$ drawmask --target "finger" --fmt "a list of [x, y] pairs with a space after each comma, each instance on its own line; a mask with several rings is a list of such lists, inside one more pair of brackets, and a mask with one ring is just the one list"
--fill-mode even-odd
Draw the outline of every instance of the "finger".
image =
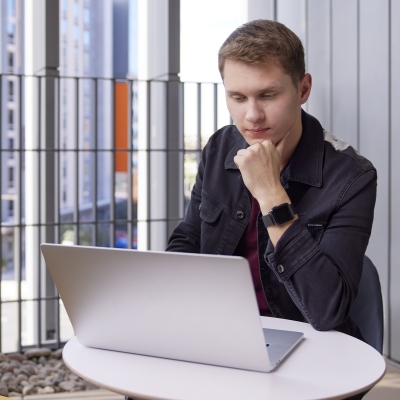
[[234, 158], [234, 163], [239, 170], [240, 170], [240, 168], [238, 164], [238, 160], [239, 158], [240, 157], [236, 156]]
[[290, 134], [290, 131], [276, 144], [276, 148], [280, 155], [281, 157], [285, 146], [286, 141]]

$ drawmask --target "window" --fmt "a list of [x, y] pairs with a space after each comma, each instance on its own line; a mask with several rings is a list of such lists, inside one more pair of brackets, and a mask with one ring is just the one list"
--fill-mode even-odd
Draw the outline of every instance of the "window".
[[8, 64], [9, 68], [13, 68], [14, 64], [14, 54], [10, 52], [8, 54]]
[[67, 21], [64, 19], [62, 19], [61, 24], [61, 31], [62, 35], [67, 35]]
[[8, 167], [8, 186], [9, 188], [13, 188], [14, 186], [14, 168], [12, 167]]
[[[10, 200], [8, 203], [8, 216], [10, 217], [14, 216], [14, 201]], [[10, 242], [11, 246], [10, 246], [12, 250], [12, 242]]]
[[12, 109], [8, 110], [8, 117], [9, 129], [13, 129], [14, 125], [14, 110], [10, 110]]
[[13, 16], [15, 15], [15, 0], [8, 0], [8, 15]]
[[14, 99], [14, 82], [12, 81], [8, 81], [8, 99], [11, 101], [15, 100]]
[[12, 43], [14, 41], [15, 35], [15, 24], [11, 22], [8, 22], [7, 25], [7, 27], [8, 41]]
[[84, 8], [83, 15], [84, 22], [85, 24], [89, 24], [90, 22], [90, 12], [88, 8]]
[[8, 145], [10, 152], [10, 158], [13, 158], [14, 156], [14, 151], [13, 153], [14, 145], [14, 139], [12, 138], [8, 138]]
[[90, 44], [90, 33], [87, 29], [86, 31], [85, 29], [83, 37], [84, 44], [85, 46], [89, 46]]

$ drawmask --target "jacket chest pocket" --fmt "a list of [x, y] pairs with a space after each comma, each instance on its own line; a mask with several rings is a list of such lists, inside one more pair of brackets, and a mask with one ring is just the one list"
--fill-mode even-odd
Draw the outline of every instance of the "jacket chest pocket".
[[203, 196], [201, 204], [199, 205], [200, 217], [202, 221], [201, 228], [201, 245], [203, 246], [213, 230], [215, 229], [218, 223], [218, 219], [219, 219], [224, 208], [219, 203], [211, 201]]

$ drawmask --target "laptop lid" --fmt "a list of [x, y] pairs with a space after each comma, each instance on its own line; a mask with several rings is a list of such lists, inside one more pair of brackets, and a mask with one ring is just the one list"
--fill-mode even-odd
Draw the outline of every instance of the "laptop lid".
[[244, 258], [236, 257], [118, 249], [42, 244], [41, 248], [47, 265], [59, 292], [78, 339], [85, 346], [98, 348], [251, 370], [266, 372], [271, 370], [248, 262]]

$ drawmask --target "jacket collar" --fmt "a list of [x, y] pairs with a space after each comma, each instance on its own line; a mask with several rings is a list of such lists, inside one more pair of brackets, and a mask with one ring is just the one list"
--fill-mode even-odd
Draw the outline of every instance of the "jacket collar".
[[[323, 129], [319, 122], [313, 117], [302, 110], [302, 135], [298, 145], [288, 165], [282, 174], [281, 178], [284, 183], [288, 181], [295, 181], [307, 184], [311, 186], [322, 187], [322, 171], [323, 165], [324, 143]], [[249, 147], [244, 139], [240, 134], [236, 127], [234, 129], [240, 136], [228, 154], [225, 160], [225, 169], [237, 169], [233, 159], [237, 153], [237, 151]]]

